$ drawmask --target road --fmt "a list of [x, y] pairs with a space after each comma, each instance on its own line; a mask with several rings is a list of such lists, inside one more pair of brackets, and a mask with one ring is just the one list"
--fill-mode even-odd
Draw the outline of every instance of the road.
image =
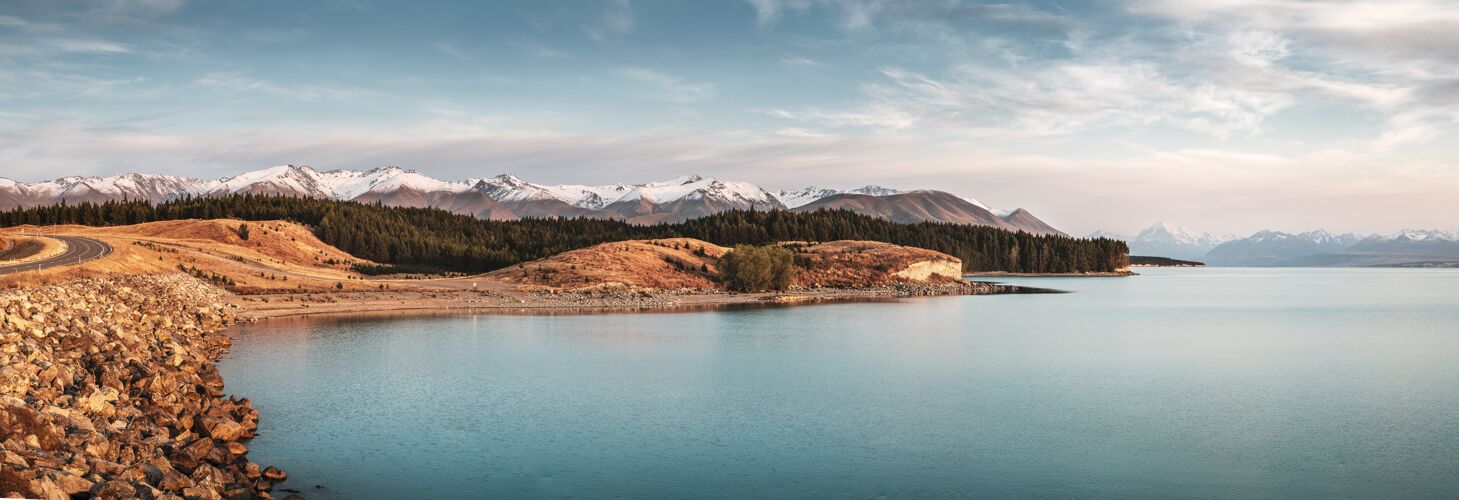
[[45, 235], [43, 236], [61, 241], [66, 244], [66, 251], [60, 255], [44, 260], [12, 265], [0, 265], [0, 275], [12, 274], [20, 272], [41, 270], [59, 266], [72, 265], [104, 257], [112, 252], [112, 248], [109, 244], [95, 239], [75, 236]]

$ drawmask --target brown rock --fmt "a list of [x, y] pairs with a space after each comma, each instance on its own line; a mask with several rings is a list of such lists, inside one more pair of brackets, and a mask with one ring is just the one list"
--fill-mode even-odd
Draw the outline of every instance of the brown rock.
[[194, 482], [188, 476], [184, 475], [177, 471], [173, 470], [163, 476], [157, 483], [157, 487], [163, 490], [171, 492], [181, 492], [187, 488], [194, 486]]
[[185, 500], [221, 500], [222, 496], [215, 490], [209, 488], [199, 487], [191, 487], [182, 491]]
[[237, 422], [227, 418], [199, 416], [194, 427], [201, 427], [206, 431], [206, 435], [218, 441], [235, 441], [243, 437], [245, 431], [242, 425]]
[[72, 496], [90, 492], [96, 484], [80, 476], [67, 473], [60, 473], [53, 478], [64, 494]]
[[287, 479], [287, 473], [273, 466], [269, 466], [262, 471], [263, 478], [272, 482], [279, 482]]
[[137, 497], [136, 489], [128, 482], [120, 480], [112, 480], [100, 485], [98, 489], [92, 492], [92, 497], [98, 499], [106, 500], [115, 499], [129, 499]]
[[30, 493], [27, 497], [49, 500], [69, 500], [70, 496], [61, 489], [55, 482], [48, 478], [43, 477], [32, 481], [30, 487]]

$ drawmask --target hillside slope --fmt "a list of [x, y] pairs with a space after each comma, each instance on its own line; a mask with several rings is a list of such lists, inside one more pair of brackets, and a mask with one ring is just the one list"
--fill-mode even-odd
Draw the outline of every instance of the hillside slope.
[[[48, 233], [78, 235], [101, 240], [113, 246], [113, 253], [105, 258], [82, 264], [8, 276], [0, 283], [0, 287], [26, 287], [84, 277], [122, 274], [143, 275], [176, 273], [181, 269], [239, 292], [270, 292], [369, 288], [350, 267], [355, 263], [368, 263], [317, 239], [309, 229], [294, 223], [279, 221], [246, 222], [228, 219], [167, 221], [101, 228], [71, 225], [46, 227]], [[8, 228], [8, 233], [22, 228]]]
[[851, 193], [835, 194], [791, 209], [797, 212], [811, 212], [822, 209], [842, 209], [906, 224], [925, 222], [942, 222], [993, 227], [1008, 230], [1021, 230], [1033, 234], [1063, 234], [1025, 210], [1016, 210], [1003, 217], [967, 200], [946, 192], [925, 190], [879, 196]]
[[[643, 290], [720, 289], [718, 266], [720, 258], [734, 250], [691, 238], [620, 241], [571, 251], [485, 274], [483, 278], [516, 286], [525, 290]], [[960, 280], [962, 263], [959, 259], [939, 252], [878, 242], [858, 241], [836, 241], [816, 245], [787, 244], [795, 253], [796, 276], [793, 285], [853, 288], [905, 283], [953, 282]]]

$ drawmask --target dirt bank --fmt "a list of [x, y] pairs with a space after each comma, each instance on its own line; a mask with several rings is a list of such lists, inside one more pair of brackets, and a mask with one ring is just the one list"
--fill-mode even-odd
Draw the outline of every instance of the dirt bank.
[[796, 287], [784, 292], [736, 293], [714, 290], [686, 289], [666, 291], [632, 291], [610, 290], [560, 291], [545, 290], [525, 291], [496, 287], [492, 289], [441, 289], [425, 291], [313, 293], [234, 296], [230, 300], [240, 308], [240, 318], [255, 319], [320, 314], [336, 314], [378, 312], [436, 312], [445, 311], [551, 314], [580, 312], [641, 311], [704, 308], [753, 304], [781, 304], [863, 300], [921, 296], [964, 295], [984, 295], [1028, 292], [1020, 287], [983, 283], [931, 283], [927, 284], [897, 284], [857, 288]]

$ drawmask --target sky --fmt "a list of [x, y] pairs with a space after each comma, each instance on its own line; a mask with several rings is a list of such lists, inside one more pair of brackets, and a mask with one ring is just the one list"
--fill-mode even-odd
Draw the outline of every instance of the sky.
[[4, 0], [0, 5], [0, 176], [23, 181], [135, 171], [214, 178], [273, 165], [305, 164], [324, 169], [395, 165], [450, 179], [512, 173], [540, 183], [646, 182], [693, 173], [760, 184], [767, 188], [886, 186], [946, 190], [1004, 208], [1024, 207], [1064, 231], [1080, 235], [1100, 228], [1128, 234], [1161, 220], [1212, 233], [1248, 234], [1261, 229], [1377, 232], [1459, 226], [1459, 2], [1440, 0], [1154, 0], [977, 2], [949, 0], [613, 0], [410, 2], [373, 1]]

